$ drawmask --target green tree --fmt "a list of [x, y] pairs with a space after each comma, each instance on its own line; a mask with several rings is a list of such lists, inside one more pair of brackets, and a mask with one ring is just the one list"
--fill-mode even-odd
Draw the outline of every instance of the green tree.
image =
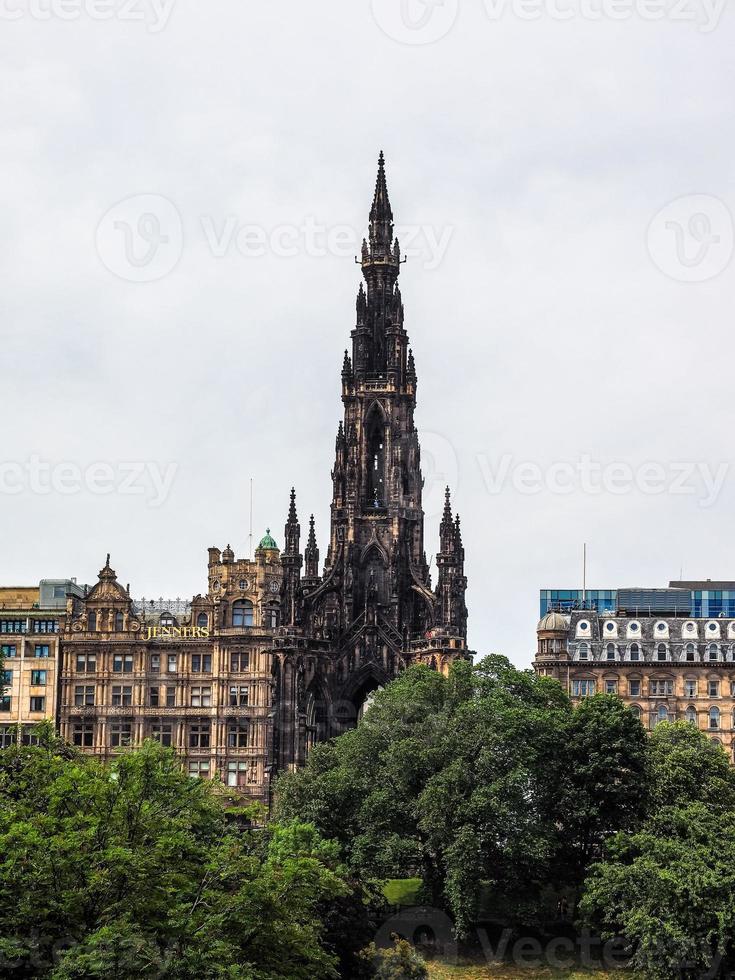
[[732, 959], [733, 911], [735, 904], [735, 814], [714, 812], [701, 802], [679, 807], [668, 807], [651, 818], [642, 830], [632, 834], [620, 833], [609, 842], [606, 859], [594, 866], [588, 878], [580, 909], [583, 918], [606, 937], [625, 936], [632, 954], [632, 965], [653, 980], [667, 980], [681, 976], [684, 970], [695, 976], [716, 975], [716, 969]]
[[177, 980], [226, 977], [230, 980], [266, 980], [337, 977], [337, 958], [324, 942], [323, 908], [349, 892], [336, 843], [325, 841], [312, 826], [296, 822], [245, 832], [232, 828], [210, 782], [188, 779], [173, 753], [152, 743], [107, 765], [76, 754], [46, 730], [38, 747], [13, 747], [0, 752], [0, 890], [5, 898], [0, 907], [0, 956], [3, 976], [54, 978], [134, 978], [151, 975]]
[[563, 845], [559, 854], [560, 876], [575, 888], [580, 887], [590, 863], [601, 856], [604, 842], [612, 833], [637, 826], [644, 812], [647, 793], [647, 735], [641, 723], [616, 695], [598, 695], [582, 700], [569, 717], [563, 736], [563, 755], [565, 759], [560, 785], [559, 816]]
[[609, 936], [622, 935], [630, 946], [634, 966], [655, 980], [678, 977], [685, 970], [699, 976], [733, 962], [733, 909], [735, 902], [735, 776], [723, 749], [690, 723], [659, 724], [647, 740], [645, 818], [639, 826], [612, 836], [601, 859], [591, 869], [579, 909], [585, 922]]

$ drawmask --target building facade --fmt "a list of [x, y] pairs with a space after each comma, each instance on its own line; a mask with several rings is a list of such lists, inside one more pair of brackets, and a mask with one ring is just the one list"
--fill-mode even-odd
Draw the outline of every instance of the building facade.
[[404, 309], [397, 281], [402, 265], [381, 153], [369, 227], [360, 262], [364, 281], [358, 292], [350, 352], [345, 352], [341, 373], [343, 413], [336, 436], [329, 542], [322, 567], [313, 516], [303, 552], [295, 491], [291, 489], [282, 551], [268, 531], [251, 560], [236, 558], [231, 548], [209, 548], [206, 593], [186, 602], [134, 601], [107, 561], [94, 587], [85, 596], [69, 596], [61, 637], [60, 731], [76, 747], [106, 758], [149, 737], [176, 748], [192, 776], [218, 777], [236, 792], [268, 803], [273, 774], [302, 765], [312, 744], [353, 727], [371, 694], [412, 664], [422, 663], [446, 673], [455, 658], [467, 658], [464, 553], [459, 517], [453, 514], [448, 490], [441, 524], [436, 586], [432, 585], [425, 551], [419, 438], [414, 422], [418, 376], [404, 325]]
[[668, 589], [618, 589], [615, 609], [600, 611], [590, 608], [548, 610], [537, 625], [536, 673], [558, 679], [575, 702], [596, 693], [619, 694], [649, 730], [662, 721], [686, 720], [707, 733], [733, 756], [735, 749], [735, 618], [715, 600], [716, 615], [701, 615], [702, 592], [709, 607], [710, 594], [735, 593], [735, 583], [698, 583], [672, 582]]
[[57, 721], [57, 696], [59, 681], [59, 628], [64, 616], [67, 592], [82, 594], [82, 588], [72, 580], [43, 580], [38, 587], [0, 587], [0, 657], [3, 673], [0, 683], [0, 747], [6, 747], [14, 742], [29, 740], [34, 725], [43, 720]]

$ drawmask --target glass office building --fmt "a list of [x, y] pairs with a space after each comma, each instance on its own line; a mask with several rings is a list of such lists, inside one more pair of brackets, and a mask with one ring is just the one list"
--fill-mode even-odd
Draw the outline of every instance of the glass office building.
[[629, 588], [613, 590], [577, 589], [540, 589], [540, 619], [550, 610], [567, 611], [586, 608], [601, 613], [627, 612], [632, 615], [669, 615], [698, 618], [735, 618], [735, 582], [704, 581], [672, 581], [665, 589]]

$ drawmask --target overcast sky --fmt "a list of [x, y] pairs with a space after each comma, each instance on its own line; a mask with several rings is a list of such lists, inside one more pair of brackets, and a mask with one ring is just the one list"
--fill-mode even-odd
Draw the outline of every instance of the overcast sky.
[[417, 418], [425, 458], [428, 553], [436, 551], [442, 485], [451, 483], [462, 518], [467, 559], [470, 643], [478, 653], [501, 652], [528, 666], [534, 651], [539, 588], [581, 586], [583, 541], [588, 542], [590, 587], [663, 586], [673, 577], [735, 577], [732, 550], [735, 507], [732, 213], [735, 209], [733, 118], [735, 11], [699, 0], [543, 0], [434, 0], [369, 0], [255, 3], [232, 0], [0, 0], [2, 431], [0, 583], [21, 586], [49, 576], [94, 581], [106, 554], [136, 596], [187, 597], [206, 589], [206, 549], [213, 544], [247, 554], [249, 480], [255, 480], [255, 540], [269, 527], [281, 545], [290, 487], [295, 484], [303, 534], [313, 510], [323, 557], [326, 550], [335, 429], [341, 416], [340, 373], [360, 277], [353, 257], [365, 232], [379, 148], [385, 149], [392, 206], [409, 256], [400, 280], [419, 379]]

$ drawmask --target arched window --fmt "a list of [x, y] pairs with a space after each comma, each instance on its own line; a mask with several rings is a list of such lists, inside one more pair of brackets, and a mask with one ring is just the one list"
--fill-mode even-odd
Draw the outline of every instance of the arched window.
[[589, 660], [589, 649], [587, 643], [580, 643], [578, 650], [578, 660]]
[[175, 622], [174, 618], [171, 614], [165, 613], [160, 618], [159, 626], [169, 628], [174, 626]]
[[248, 600], [237, 600], [232, 607], [232, 627], [249, 627], [253, 625], [253, 604]]
[[691, 723], [696, 725], [697, 721], [697, 715], [696, 710], [693, 706], [689, 706], [685, 712], [685, 718], [687, 722]]
[[667, 722], [669, 719], [669, 715], [668, 710], [665, 705], [660, 705], [657, 711], [657, 723], [662, 722]]
[[667, 657], [667, 653], [665, 644], [659, 644], [657, 650], [657, 657], [658, 661], [666, 661]]
[[124, 617], [122, 611], [116, 611], [114, 619], [114, 627], [116, 632], [120, 632], [123, 631], [124, 625]]
[[87, 618], [87, 630], [93, 632], [97, 630], [97, 613], [93, 611], [88, 613]]
[[694, 644], [688, 643], [685, 650], [687, 662], [694, 662], [695, 658], [695, 651]]
[[710, 708], [709, 715], [709, 728], [712, 730], [719, 730], [720, 726], [720, 709], [714, 706]]
[[641, 711], [640, 707], [636, 705], [632, 705], [630, 709], [635, 718], [640, 721], [641, 717]]
[[710, 644], [708, 649], [709, 661], [717, 661], [719, 658], [719, 653], [718, 648], [716, 644]]
[[606, 654], [607, 660], [611, 661], [615, 660], [615, 648], [614, 644], [608, 644], [606, 648]]
[[377, 507], [385, 507], [385, 488], [384, 484], [385, 464], [385, 425], [381, 414], [377, 409], [372, 412], [368, 422], [367, 437], [369, 476], [369, 489], [370, 497], [367, 504]]
[[279, 607], [276, 605], [272, 605], [265, 608], [265, 624], [267, 628], [274, 629], [278, 627], [279, 623]]
[[640, 650], [638, 644], [632, 643], [630, 649], [630, 661], [640, 661]]
[[202, 628], [206, 628], [208, 625], [208, 617], [206, 613], [203, 612], [198, 614], [196, 623], [197, 627]]

